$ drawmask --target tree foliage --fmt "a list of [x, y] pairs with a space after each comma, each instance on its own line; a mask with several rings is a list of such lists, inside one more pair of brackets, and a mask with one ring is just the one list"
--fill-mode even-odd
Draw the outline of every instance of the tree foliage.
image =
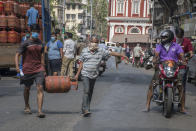
[[[95, 28], [93, 29], [93, 33], [102, 37], [105, 37], [106, 39], [107, 35], [107, 22], [106, 18], [108, 15], [108, 1], [106, 0], [92, 0], [93, 2], [93, 19], [95, 22], [94, 24]], [[88, 4], [89, 6], [88, 10], [90, 11], [90, 0], [88, 0]]]

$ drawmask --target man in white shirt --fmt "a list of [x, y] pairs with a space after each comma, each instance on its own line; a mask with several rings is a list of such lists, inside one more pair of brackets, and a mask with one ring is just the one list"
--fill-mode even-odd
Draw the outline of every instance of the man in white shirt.
[[76, 52], [76, 44], [72, 39], [73, 35], [71, 33], [67, 33], [68, 39], [67, 38], [64, 42], [63, 54], [64, 53], [62, 64], [61, 71], [61, 75], [64, 76], [70, 76], [68, 77], [73, 78], [74, 74], [73, 76], [73, 70], [74, 60]]
[[134, 60], [136, 67], [139, 67], [140, 57], [141, 57], [142, 49], [138, 43], [137, 45], [134, 49], [134, 53], [133, 51], [134, 55]]

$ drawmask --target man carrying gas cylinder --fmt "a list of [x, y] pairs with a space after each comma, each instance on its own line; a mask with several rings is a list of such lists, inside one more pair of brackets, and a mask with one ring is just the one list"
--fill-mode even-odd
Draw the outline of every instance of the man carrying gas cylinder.
[[80, 59], [80, 65], [77, 73], [75, 77], [75, 78], [77, 81], [80, 73], [81, 71], [83, 78], [83, 83], [84, 89], [82, 107], [82, 114], [84, 117], [88, 117], [91, 113], [90, 112], [90, 105], [92, 97], [94, 86], [97, 78], [99, 74], [98, 69], [100, 63], [102, 59], [111, 55], [114, 56], [124, 57], [127, 59], [128, 59], [125, 55], [117, 53], [118, 52], [110, 52], [107, 50], [102, 49], [104, 48], [99, 48], [98, 45], [98, 41], [96, 37], [94, 35], [91, 39], [91, 41], [86, 49], [85, 47], [82, 52], [79, 61]]

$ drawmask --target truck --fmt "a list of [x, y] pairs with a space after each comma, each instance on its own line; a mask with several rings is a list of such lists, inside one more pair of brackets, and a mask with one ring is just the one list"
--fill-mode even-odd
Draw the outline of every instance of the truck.
[[[15, 66], [15, 60], [14, 62], [15, 55], [17, 50], [20, 45], [20, 43], [11, 44], [7, 43], [0, 43], [0, 75], [4, 72], [9, 71], [10, 68], [14, 68]], [[43, 43], [45, 43], [50, 40], [51, 23], [49, 3], [51, 1], [47, 0], [41, 0], [42, 8], [42, 23], [43, 39]]]

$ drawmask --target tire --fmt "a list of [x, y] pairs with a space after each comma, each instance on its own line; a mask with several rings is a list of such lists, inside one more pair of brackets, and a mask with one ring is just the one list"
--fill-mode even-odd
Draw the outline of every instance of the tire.
[[172, 88], [167, 88], [167, 92], [165, 92], [165, 98], [163, 106], [163, 113], [166, 118], [170, 118], [172, 113], [172, 104], [173, 106], [172, 102], [173, 104], [172, 100], [173, 94]]
[[189, 83], [191, 83], [192, 79], [192, 78], [189, 77], [187, 81]]

